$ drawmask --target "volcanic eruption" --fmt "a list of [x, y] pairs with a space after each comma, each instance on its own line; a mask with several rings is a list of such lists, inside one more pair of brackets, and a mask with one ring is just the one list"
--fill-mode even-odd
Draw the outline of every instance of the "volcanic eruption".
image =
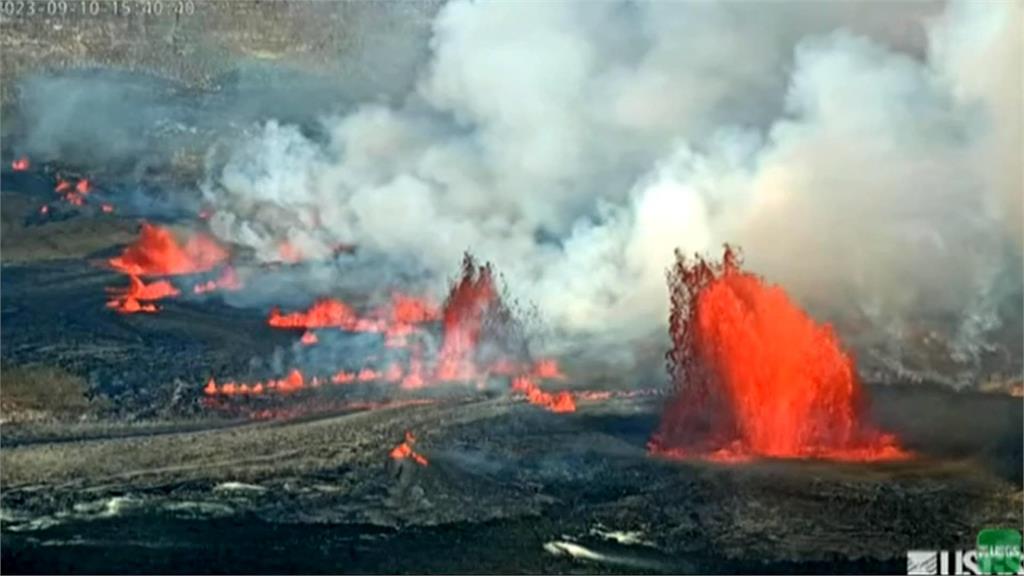
[[182, 275], [207, 271], [226, 261], [229, 255], [227, 251], [208, 235], [201, 233], [193, 234], [181, 245], [169, 229], [143, 222], [138, 240], [133, 244], [125, 248], [121, 255], [108, 261], [111, 266], [122, 273], [138, 275]]
[[742, 269], [738, 254], [726, 245], [721, 263], [708, 262], [698, 255], [690, 260], [677, 251], [675, 263], [667, 275], [671, 297], [670, 332], [673, 346], [667, 355], [667, 368], [678, 392], [666, 407], [659, 427], [648, 446], [652, 453], [676, 457], [695, 457], [723, 461], [745, 460], [754, 457], [807, 458], [866, 461], [907, 458], [893, 435], [881, 433], [864, 420], [863, 391], [851, 357], [844, 349], [830, 326], [819, 324], [793, 302], [782, 288]]
[[[443, 305], [439, 308], [425, 298], [394, 292], [386, 303], [363, 313], [337, 297], [321, 297], [305, 310], [283, 312], [275, 306], [268, 315], [267, 324], [272, 328], [300, 332], [299, 341], [304, 346], [321, 345], [317, 332], [336, 330], [345, 333], [376, 333], [381, 335], [383, 349], [366, 353], [357, 361], [364, 364], [353, 368], [335, 367], [315, 375], [294, 367], [286, 378], [244, 382], [229, 379], [219, 383], [211, 377], [202, 391], [207, 396], [261, 396], [265, 394], [287, 394], [328, 385], [371, 383], [396, 385], [403, 391], [419, 390], [429, 385], [472, 383], [482, 389], [492, 379], [507, 379], [509, 390], [523, 396], [526, 401], [552, 412], [572, 412], [577, 408], [572, 394], [566, 391], [552, 393], [543, 391], [538, 384], [545, 380], [562, 380], [566, 378], [555, 360], [546, 358], [533, 360], [521, 325], [503, 299], [490, 264], [479, 264], [467, 253], [463, 259], [460, 277], [453, 281]], [[431, 344], [438, 337], [441, 345]]]

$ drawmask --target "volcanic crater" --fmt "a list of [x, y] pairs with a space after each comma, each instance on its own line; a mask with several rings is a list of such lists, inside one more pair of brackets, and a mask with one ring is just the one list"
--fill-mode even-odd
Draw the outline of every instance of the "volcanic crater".
[[[307, 299], [274, 309], [236, 304], [220, 296], [270, 276], [228, 277], [225, 266], [272, 275], [281, 267], [305, 265], [293, 256], [267, 266], [226, 245], [211, 252], [198, 239], [203, 215], [155, 217], [132, 209], [117, 182], [94, 182], [82, 205], [63, 203], [42, 214], [68, 167], [14, 165], [3, 171], [3, 361], [5, 376], [15, 367], [53, 367], [80, 384], [59, 393], [84, 398], [70, 414], [5, 396], [1, 462], [4, 571], [55, 572], [432, 572], [513, 571], [536, 572], [901, 572], [907, 548], [961, 548], [984, 525], [1021, 525], [1021, 402], [1008, 395], [949, 391], [937, 386], [866, 383], [857, 415], [898, 441], [900, 458], [809, 459], [805, 453], [758, 454], [753, 436], [740, 460], [651, 448], [652, 439], [677, 434], [662, 418], [680, 398], [664, 376], [600, 370], [580, 359], [535, 356], [492, 268], [467, 256], [441, 303], [406, 294], [383, 298], [325, 290], [324, 300]], [[202, 266], [153, 270], [123, 266], [149, 233]], [[169, 289], [138, 296], [162, 280]], [[349, 249], [334, 255], [344, 268]]]

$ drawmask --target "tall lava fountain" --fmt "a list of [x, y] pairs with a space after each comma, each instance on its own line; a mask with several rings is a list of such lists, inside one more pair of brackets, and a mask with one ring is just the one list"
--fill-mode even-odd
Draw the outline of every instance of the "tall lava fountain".
[[727, 245], [721, 263], [709, 262], [698, 256], [690, 260], [678, 252], [668, 277], [671, 299], [670, 328], [672, 348], [667, 355], [669, 373], [677, 389], [649, 446], [652, 452], [677, 457], [698, 457], [729, 462], [757, 456], [792, 458], [820, 458], [861, 461], [905, 458], [893, 435], [883, 434], [864, 421], [862, 391], [851, 356], [845, 352], [830, 326], [818, 324], [794, 303], [781, 287], [765, 283], [759, 276], [743, 271], [737, 254]]

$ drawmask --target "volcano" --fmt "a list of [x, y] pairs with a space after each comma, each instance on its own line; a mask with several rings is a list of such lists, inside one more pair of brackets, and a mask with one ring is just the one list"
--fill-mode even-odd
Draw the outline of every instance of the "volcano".
[[1019, 187], [1019, 1], [746, 2], [669, 2], [478, 2], [470, 0], [407, 2], [22, 1], [0, 2], [0, 574], [760, 574], [901, 573], [926, 554], [938, 572], [966, 566], [982, 529], [1024, 527], [1024, 359], [1024, 296]]

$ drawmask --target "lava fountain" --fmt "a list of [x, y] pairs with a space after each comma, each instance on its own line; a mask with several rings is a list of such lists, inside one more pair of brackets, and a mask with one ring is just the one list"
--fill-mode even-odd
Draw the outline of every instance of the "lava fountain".
[[721, 263], [710, 263], [698, 256], [691, 260], [677, 252], [677, 261], [668, 274], [671, 299], [670, 330], [672, 349], [667, 353], [668, 370], [678, 392], [666, 407], [659, 427], [648, 446], [652, 453], [674, 457], [694, 457], [720, 461], [746, 460], [753, 457], [808, 458], [861, 461], [908, 458], [892, 434], [883, 434], [864, 420], [863, 393], [851, 356], [844, 351], [831, 326], [819, 324], [793, 302], [780, 286], [768, 284], [760, 277], [742, 270], [738, 255], [727, 245]]
[[190, 274], [207, 271], [219, 265], [228, 259], [229, 253], [207, 234], [196, 233], [188, 237], [184, 244], [180, 244], [169, 229], [143, 222], [137, 241], [124, 249], [121, 255], [108, 260], [111, 267], [125, 274], [140, 275], [175, 275]]

